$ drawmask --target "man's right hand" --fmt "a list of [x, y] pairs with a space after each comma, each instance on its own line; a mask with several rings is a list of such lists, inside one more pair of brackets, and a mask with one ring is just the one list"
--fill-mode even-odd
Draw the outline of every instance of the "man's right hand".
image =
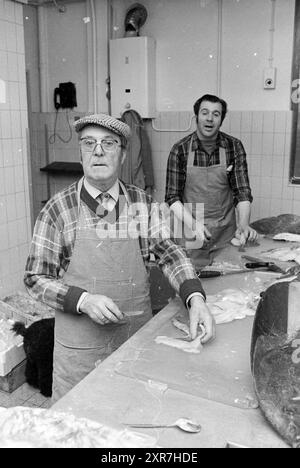
[[117, 323], [124, 319], [124, 315], [113, 301], [113, 300], [106, 296], [97, 294], [87, 294], [80, 306], [80, 312], [81, 312], [87, 315], [95, 322], [101, 325], [105, 325], [109, 323]]

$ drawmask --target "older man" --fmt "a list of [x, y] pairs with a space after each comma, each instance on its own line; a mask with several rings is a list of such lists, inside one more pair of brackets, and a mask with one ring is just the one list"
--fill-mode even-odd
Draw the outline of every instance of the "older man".
[[[166, 192], [166, 201], [179, 220], [184, 222], [183, 234], [184, 239], [183, 243], [189, 250], [189, 254], [196, 267], [200, 268], [212, 262], [215, 252], [226, 245], [232, 238], [236, 237], [242, 246], [248, 241], [256, 240], [257, 232], [249, 226], [250, 220], [252, 197], [249, 181], [245, 151], [241, 141], [220, 131], [221, 126], [227, 113], [227, 103], [217, 96], [206, 94], [197, 100], [194, 105], [197, 127], [196, 131], [185, 137], [173, 146], [169, 156], [167, 171]], [[195, 236], [197, 241], [188, 242]]]
[[196, 338], [198, 325], [202, 322], [206, 331], [204, 343], [215, 336], [214, 322], [205, 303], [205, 294], [192, 266], [181, 248], [171, 241], [160, 209], [143, 190], [131, 185], [125, 185], [118, 178], [119, 169], [126, 155], [126, 147], [130, 134], [130, 128], [124, 123], [105, 114], [85, 116], [74, 123], [75, 129], [79, 134], [79, 143], [84, 175], [83, 179], [55, 195], [42, 210], [36, 222], [25, 275], [25, 284], [30, 294], [56, 309], [53, 387], [53, 400], [60, 398], [93, 369], [96, 362], [105, 358], [151, 317], [147, 267], [151, 252], [155, 255], [156, 261], [189, 310], [191, 338]]

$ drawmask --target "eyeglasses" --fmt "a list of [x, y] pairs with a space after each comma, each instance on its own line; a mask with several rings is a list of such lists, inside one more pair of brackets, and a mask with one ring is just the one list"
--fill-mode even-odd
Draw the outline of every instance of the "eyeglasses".
[[107, 139], [97, 140], [93, 138], [83, 138], [81, 139], [80, 140], [80, 144], [83, 151], [87, 153], [92, 153], [94, 152], [97, 145], [100, 145], [105, 152], [113, 152], [117, 147], [121, 147], [122, 146], [117, 140], [111, 139]]

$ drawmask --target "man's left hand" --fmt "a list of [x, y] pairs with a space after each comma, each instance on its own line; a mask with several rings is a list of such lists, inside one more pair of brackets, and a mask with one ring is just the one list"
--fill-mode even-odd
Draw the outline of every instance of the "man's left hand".
[[244, 226], [241, 226], [237, 228], [235, 235], [236, 238], [240, 240], [241, 245], [245, 245], [248, 241], [251, 242], [255, 241], [257, 239], [258, 235], [256, 231], [248, 225]]
[[203, 298], [199, 296], [195, 296], [190, 299], [189, 319], [190, 317], [190, 334], [192, 340], [196, 338], [198, 334], [199, 325], [202, 324], [205, 329], [205, 335], [201, 341], [202, 343], [206, 343], [211, 340], [215, 338], [216, 332], [214, 319], [207, 306]]

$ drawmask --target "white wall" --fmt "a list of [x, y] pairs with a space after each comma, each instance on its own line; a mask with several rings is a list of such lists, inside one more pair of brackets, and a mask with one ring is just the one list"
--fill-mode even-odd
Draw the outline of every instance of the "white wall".
[[222, 95], [228, 102], [231, 110], [290, 110], [292, 52], [293, 50], [294, 17], [295, 0], [276, 0], [273, 62], [273, 66], [277, 68], [277, 85], [275, 90], [263, 90], [263, 83], [264, 69], [269, 67], [269, 62], [271, 42], [270, 30], [271, 20], [271, 0], [223, 0], [222, 71]]
[[[291, 65], [293, 46], [294, 10], [295, 0], [275, 0], [274, 64], [278, 72], [277, 90], [263, 90], [263, 69], [269, 66], [270, 48], [271, 0], [223, 0], [222, 19], [221, 52], [218, 58], [218, 0], [163, 0], [159, 1], [143, 0], [142, 4], [147, 8], [148, 16], [147, 21], [140, 34], [155, 37], [157, 44], [157, 111], [183, 111], [190, 110], [194, 101], [205, 92], [218, 93], [217, 66], [218, 59], [221, 66], [221, 80], [220, 84], [222, 97], [228, 101], [231, 110], [290, 110]], [[131, 1], [114, 0], [113, 4], [116, 10], [114, 21], [115, 32], [120, 38], [124, 33], [123, 21], [124, 17], [124, 6], [131, 6]]]
[[22, 6], [9, 0], [0, 0], [0, 81], [5, 82], [5, 93], [0, 100], [0, 298], [23, 287], [22, 280], [24, 274], [25, 264], [28, 253], [28, 246], [31, 235], [29, 184], [29, 176], [27, 158], [27, 143], [26, 139], [28, 126], [24, 46], [24, 38]]
[[[276, 0], [273, 64], [277, 69], [277, 85], [275, 90], [263, 90], [263, 70], [269, 66], [270, 48], [271, 0], [223, 0], [221, 49], [218, 55], [218, 0], [143, 0], [142, 4], [147, 8], [148, 16], [147, 21], [140, 33], [155, 38], [157, 46], [156, 70], [157, 75], [156, 86], [157, 90], [156, 103], [157, 111], [185, 111], [190, 110], [194, 101], [205, 92], [217, 93], [220, 88], [222, 96], [228, 101], [231, 110], [290, 110], [291, 65], [293, 46], [294, 8], [295, 0]], [[92, 56], [91, 39], [92, 27], [90, 3], [84, 2], [68, 3], [65, 13], [59, 13], [53, 5], [43, 7], [45, 22], [45, 43], [47, 54], [44, 58], [47, 62], [47, 112], [53, 111], [52, 97], [53, 91], [59, 82], [72, 81], [76, 83], [78, 98], [78, 111], [94, 111], [92, 93]], [[108, 105], [106, 97], [107, 59], [107, 0], [96, 0], [95, 4], [97, 39], [97, 88], [98, 96], [97, 111], [107, 111]], [[124, 21], [126, 8], [132, 4], [132, 0], [111, 0], [113, 13], [112, 22], [112, 38], [124, 37]], [[218, 63], [221, 69], [220, 82], [218, 82]], [[87, 16], [91, 20], [86, 22]]]

